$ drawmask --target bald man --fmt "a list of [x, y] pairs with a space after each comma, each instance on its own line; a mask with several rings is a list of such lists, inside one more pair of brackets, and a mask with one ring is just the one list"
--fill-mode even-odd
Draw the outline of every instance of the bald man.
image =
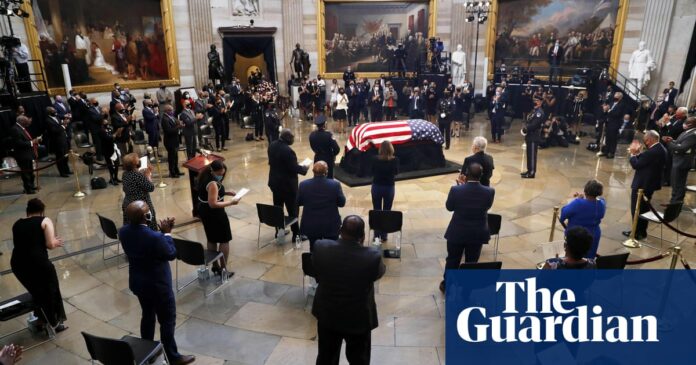
[[339, 182], [328, 177], [329, 166], [325, 161], [318, 161], [313, 166], [314, 178], [303, 181], [299, 184], [298, 197], [298, 206], [303, 207], [302, 218], [300, 224], [300, 232], [308, 238], [310, 242], [310, 252], [313, 251], [314, 243], [319, 239], [329, 239], [334, 240], [338, 239], [338, 235], [341, 224], [341, 219], [338, 208], [345, 206], [346, 200]]
[[194, 356], [179, 354], [174, 335], [176, 320], [176, 306], [174, 294], [172, 287], [172, 277], [169, 262], [176, 259], [176, 250], [170, 233], [175, 219], [170, 218], [160, 221], [160, 233], [153, 230], [147, 225], [153, 218], [148, 205], [143, 201], [138, 200], [131, 203], [126, 207], [125, 213], [130, 223], [122, 227], [119, 231], [119, 238], [129, 261], [129, 289], [137, 296], [141, 306], [142, 314], [140, 325], [141, 337], [150, 340], [154, 340], [155, 320], [160, 323], [160, 338], [170, 364], [189, 364], [196, 360]]

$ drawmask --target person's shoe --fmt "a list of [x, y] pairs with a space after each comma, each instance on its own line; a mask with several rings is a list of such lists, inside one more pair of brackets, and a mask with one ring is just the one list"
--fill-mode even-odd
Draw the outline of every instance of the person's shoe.
[[64, 331], [68, 329], [69, 327], [66, 326], [62, 323], [60, 323], [53, 328], [55, 332], [55, 333], [59, 333]]
[[527, 171], [520, 173], [521, 176], [527, 175], [529, 172]]
[[222, 151], [227, 151], [228, 149], [226, 147], [222, 147]]
[[71, 171], [68, 171], [67, 173], [68, 175], [72, 175], [75, 174]]
[[175, 174], [169, 174], [169, 178], [179, 178], [179, 176]]
[[625, 231], [624, 232], [623, 230], [622, 235], [626, 237], [630, 237], [631, 231], [629, 230]]
[[599, 152], [595, 155], [598, 157], [606, 156], [605, 155], [605, 153], [603, 152]]
[[614, 159], [614, 154], [607, 154], [606, 157], [608, 159]]
[[445, 282], [443, 279], [439, 285], [439, 289], [444, 295], [445, 293]]
[[220, 266], [216, 265], [213, 265], [211, 268], [211, 273], [212, 271], [214, 275], [219, 275], [221, 274], [221, 270]]
[[122, 180], [117, 177], [114, 179], [116, 183], [122, 183]]
[[533, 179], [535, 178], [535, 174], [533, 173], [527, 173], [527, 174], [520, 176], [523, 178], [529, 179]]
[[170, 363], [173, 365], [182, 365], [189, 364], [194, 362], [196, 358], [192, 355], [183, 355], [177, 359], [174, 360]]
[[262, 136], [259, 137], [260, 140], [264, 140], [265, 138]]
[[36, 194], [36, 190], [34, 189], [30, 189], [28, 190], [24, 190], [24, 193], [28, 195]]
[[[641, 240], [645, 238], [646, 238], [646, 234], [636, 233], [635, 238], [637, 240]], [[629, 230], [625, 231], [623, 231], [622, 234], [623, 235], [626, 237], [630, 237], [631, 233], [631, 231]]]
[[110, 184], [115, 186], [118, 184], [112, 179], [111, 179], [107, 182]]
[[71, 175], [64, 173], [62, 173], [61, 172], [60, 177], [65, 178], [71, 177], [69, 176]]
[[185, 173], [179, 172], [176, 174], [179, 176], [185, 176]]

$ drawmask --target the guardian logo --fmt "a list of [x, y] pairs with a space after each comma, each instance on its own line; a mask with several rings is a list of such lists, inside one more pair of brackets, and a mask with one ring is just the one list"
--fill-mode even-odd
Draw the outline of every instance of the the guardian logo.
[[[651, 315], [626, 317], [620, 316], [602, 316], [603, 308], [597, 304], [589, 308], [585, 305], [576, 305], [576, 296], [572, 290], [563, 288], [552, 292], [546, 288], [537, 288], [536, 278], [528, 278], [523, 281], [496, 282], [496, 292], [504, 291], [505, 307], [502, 313], [506, 315], [488, 317], [485, 307], [469, 307], [461, 311], [457, 317], [456, 327], [459, 337], [467, 342], [474, 343], [490, 341], [501, 343], [519, 342], [524, 343], [556, 342], [560, 341], [571, 342], [619, 343], [640, 342], [658, 342], [656, 317]], [[526, 308], [518, 308], [517, 303], [518, 290], [521, 295], [526, 295]]]

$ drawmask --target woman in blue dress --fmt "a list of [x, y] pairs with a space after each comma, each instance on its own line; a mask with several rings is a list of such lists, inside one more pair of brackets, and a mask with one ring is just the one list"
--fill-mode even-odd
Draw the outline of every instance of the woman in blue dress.
[[606, 208], [606, 202], [601, 196], [603, 193], [603, 186], [598, 180], [589, 180], [584, 187], [584, 194], [576, 193], [575, 199], [561, 209], [560, 221], [566, 223], [566, 230], [575, 226], [580, 226], [585, 228], [593, 235], [593, 242], [591, 248], [587, 253], [586, 258], [595, 258], [601, 236], [600, 223], [605, 214]]

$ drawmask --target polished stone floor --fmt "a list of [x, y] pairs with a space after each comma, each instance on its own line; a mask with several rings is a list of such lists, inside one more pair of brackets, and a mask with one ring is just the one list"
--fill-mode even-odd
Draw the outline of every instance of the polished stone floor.
[[[268, 169], [264, 142], [244, 142], [246, 132], [235, 128], [230, 149], [224, 153], [229, 170], [225, 184], [228, 189], [250, 188], [251, 192], [237, 205], [227, 209], [233, 233], [230, 262], [237, 275], [214, 294], [204, 299], [201, 287], [192, 285], [177, 294], [177, 339], [181, 352], [198, 354], [197, 364], [313, 364], [316, 354], [316, 323], [310, 312], [312, 298], [303, 294], [300, 252], [288, 244], [257, 249], [258, 222], [255, 206], [256, 202], [271, 203], [271, 195], [266, 185]], [[450, 216], [444, 207], [447, 194], [456, 176], [452, 174], [398, 182], [394, 209], [404, 211], [403, 260], [387, 260], [387, 274], [375, 285], [380, 325], [373, 333], [373, 364], [423, 365], [444, 364], [444, 299], [438, 290], [446, 253], [445, 241], [442, 237]], [[519, 174], [522, 164], [522, 141], [517, 120], [503, 143], [488, 146], [496, 165], [493, 181], [497, 196], [491, 212], [503, 215], [498, 258], [505, 268], [532, 268], [544, 258], [541, 245], [549, 240], [553, 207], [561, 205], [591, 177], [604, 182], [608, 209], [602, 224], [603, 234], [599, 252], [605, 254], [623, 251], [621, 231], [630, 227], [629, 193], [632, 171], [625, 156], [625, 145], [615, 160], [599, 159], [585, 149], [586, 137], [579, 146], [542, 150], [539, 154], [539, 170], [535, 180], [521, 180]], [[128, 291], [128, 268], [119, 269], [115, 260], [104, 261], [100, 249], [55, 262], [68, 315], [68, 330], [58, 335], [57, 339], [27, 352], [23, 364], [84, 364], [89, 357], [80, 332], [84, 331], [104, 337], [118, 337], [131, 333], [138, 335], [140, 310], [136, 298]], [[47, 205], [47, 215], [57, 222], [57, 232], [66, 242], [65, 247], [51, 252], [52, 257], [98, 247], [103, 241], [95, 212], [121, 222], [120, 204], [122, 196], [120, 188], [90, 191], [85, 166], [79, 166], [80, 181], [87, 194], [85, 198], [73, 198], [74, 180], [60, 179], [52, 168], [41, 179], [42, 190], [38, 195]], [[10, 227], [23, 213], [28, 197], [11, 194], [18, 191], [21, 182], [14, 177], [0, 181], [0, 223], [4, 228], [0, 232], [0, 270], [8, 270], [12, 244]], [[190, 220], [191, 204], [187, 177], [179, 179], [164, 179], [168, 186], [155, 191], [152, 196], [159, 217], [172, 216], [180, 223]], [[444, 152], [449, 160], [460, 162], [469, 154], [472, 137], [487, 134], [487, 121], [478, 116], [469, 132], [453, 140], [451, 149]], [[343, 187], [348, 201], [340, 213], [366, 216], [371, 207], [369, 187]], [[300, 159], [311, 156], [307, 138], [312, 126], [305, 122], [287, 120], [286, 125], [293, 129], [297, 137], [294, 147]], [[19, 294], [23, 289], [11, 273], [0, 276], [0, 300]], [[204, 234], [200, 222], [175, 228], [174, 236], [204, 242]], [[682, 229], [696, 231], [693, 213], [685, 210], [678, 220]], [[0, 334], [24, 327], [24, 317], [0, 324]], [[630, 259], [652, 257], [660, 251], [646, 247], [632, 250]], [[696, 261], [693, 241], [680, 239], [687, 260]], [[631, 268], [668, 268], [670, 258], [665, 259]], [[180, 264], [180, 276], [186, 280], [194, 275], [194, 268]], [[272, 239], [273, 230], [265, 226], [261, 231], [261, 242], [266, 243]], [[10, 338], [26, 345], [36, 342], [25, 333]], [[660, 203], [668, 201], [669, 188], [655, 194], [654, 201]], [[493, 244], [484, 248], [482, 261], [493, 260]], [[648, 241], [659, 248], [660, 240], [651, 237]], [[661, 230], [655, 226], [650, 231], [658, 236]], [[689, 194], [686, 205], [696, 204]], [[562, 238], [561, 230], [557, 227], [556, 238]], [[675, 236], [665, 233], [665, 237], [674, 240]], [[339, 136], [339, 143], [345, 142], [345, 136]]]

